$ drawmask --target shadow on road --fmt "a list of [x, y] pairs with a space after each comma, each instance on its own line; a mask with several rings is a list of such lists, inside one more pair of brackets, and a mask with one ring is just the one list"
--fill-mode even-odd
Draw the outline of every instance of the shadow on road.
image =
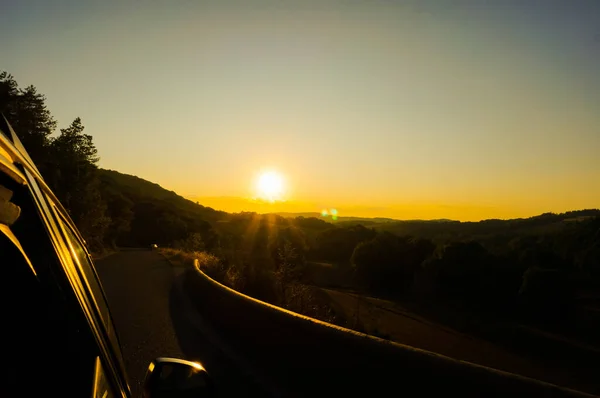
[[232, 361], [230, 357], [214, 342], [215, 338], [210, 336], [213, 332], [211, 326], [191, 307], [182, 287], [186, 272], [182, 272], [174, 278], [169, 297], [169, 307], [175, 333], [181, 350], [187, 359], [201, 362], [214, 380], [217, 388], [217, 396], [221, 397], [260, 396], [268, 396], [251, 377]]

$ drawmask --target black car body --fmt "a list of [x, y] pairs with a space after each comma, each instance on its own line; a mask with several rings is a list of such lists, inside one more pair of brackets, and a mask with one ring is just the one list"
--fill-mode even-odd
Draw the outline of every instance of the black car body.
[[14, 353], [11, 357], [10, 364], [4, 371], [0, 395], [92, 396], [96, 397], [129, 396], [130, 392], [118, 338], [102, 287], [85, 243], [67, 212], [47, 185], [15, 133], [4, 118], [0, 116], [0, 263], [3, 273], [2, 305], [5, 342]]

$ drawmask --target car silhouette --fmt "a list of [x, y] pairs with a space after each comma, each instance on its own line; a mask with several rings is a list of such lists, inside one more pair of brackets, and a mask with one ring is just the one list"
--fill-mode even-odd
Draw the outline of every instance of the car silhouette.
[[[4, 341], [7, 348], [0, 386], [0, 396], [85, 396], [102, 397], [131, 396], [119, 341], [104, 292], [85, 242], [68, 214], [46, 183], [14, 131], [4, 116], [0, 116], [0, 264], [2, 271], [2, 324]], [[144, 391], [146, 397], [164, 397], [211, 396], [213, 389], [209, 375], [200, 363], [170, 358], [158, 358], [149, 364]]]

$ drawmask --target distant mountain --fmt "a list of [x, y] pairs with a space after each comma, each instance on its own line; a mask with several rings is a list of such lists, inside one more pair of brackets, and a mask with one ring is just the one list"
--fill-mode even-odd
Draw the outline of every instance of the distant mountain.
[[409, 222], [435, 223], [446, 222], [452, 222], [453, 220], [444, 219], [428, 220], [403, 220], [381, 217], [364, 217], [344, 216], [338, 217], [334, 220], [330, 215], [324, 216], [320, 213], [314, 212], [277, 212], [275, 213], [271, 213], [287, 218], [295, 218], [300, 217], [321, 219], [325, 221], [339, 225], [356, 225], [358, 224], [367, 225], [383, 223], [402, 222], [404, 223]]
[[167, 203], [172, 207], [176, 208], [186, 213], [190, 213], [199, 216], [205, 220], [210, 221], [215, 221], [226, 216], [226, 212], [215, 210], [209, 207], [206, 207], [187, 199], [177, 194], [173, 191], [168, 190], [155, 183], [143, 179], [139, 177], [122, 173], [113, 170], [103, 169], [99, 170], [101, 182], [109, 185], [135, 202], [144, 201], [155, 201]]
[[531, 235], [551, 233], [561, 230], [573, 222], [595, 217], [600, 217], [600, 209], [587, 209], [556, 214], [552, 213], [546, 213], [528, 218], [510, 219], [506, 220], [498, 219], [492, 219], [475, 222], [465, 222], [446, 220], [442, 222], [438, 221], [398, 221], [386, 223], [379, 223], [372, 226], [376, 229], [389, 232], [399, 235], [410, 235], [427, 238], [456, 239], [467, 239], [484, 238], [494, 235], [504, 235], [508, 236], [521, 235]]
[[314, 218], [321, 219], [333, 223], [337, 223], [349, 221], [358, 222], [369, 222], [374, 223], [399, 221], [394, 219], [388, 218], [377, 217], [373, 218], [363, 217], [356, 217], [348, 216], [338, 217], [334, 220], [330, 215], [326, 216], [322, 216], [321, 213], [313, 212], [276, 212], [270, 214], [275, 214], [287, 218], [295, 218], [299, 217], [310, 218]]
[[[211, 208], [185, 198], [156, 184], [135, 176], [121, 173], [111, 170], [99, 170], [103, 191], [107, 194], [121, 196], [130, 202], [129, 207], [134, 214], [131, 235], [139, 237], [128, 243], [146, 242], [145, 234], [147, 229], [165, 231], [164, 242], [169, 241], [171, 236], [182, 237], [194, 231], [202, 232], [209, 239], [208, 232], [209, 226], [202, 223], [208, 223], [218, 230], [228, 230], [227, 224], [253, 213], [229, 213]], [[334, 219], [330, 216], [324, 216], [316, 212], [273, 212], [266, 215], [276, 215], [285, 219], [295, 219], [294, 224], [304, 229], [317, 231], [329, 228], [363, 226], [400, 235], [411, 235], [419, 237], [450, 239], [475, 238], [498, 234], [530, 234], [547, 233], [559, 230], [571, 223], [591, 217], [600, 216], [600, 209], [587, 209], [558, 214], [546, 213], [534, 217], [508, 220], [492, 219], [475, 222], [463, 222], [445, 219], [429, 220], [399, 220], [381, 217], [374, 218], [345, 216]], [[155, 224], [150, 223], [151, 218], [157, 220]]]

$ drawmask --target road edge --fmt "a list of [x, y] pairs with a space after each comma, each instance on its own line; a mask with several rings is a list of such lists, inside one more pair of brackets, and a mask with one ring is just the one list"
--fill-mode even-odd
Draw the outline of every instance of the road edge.
[[[193, 271], [192, 268], [188, 268], [179, 275], [182, 277], [174, 279], [174, 287], [177, 294], [183, 305], [183, 312], [194, 329], [198, 331], [215, 347], [225, 355], [244, 375], [250, 379], [271, 396], [279, 398], [279, 397], [290, 396], [282, 393], [282, 389], [277, 386], [277, 384], [262, 371], [257, 369], [247, 358], [239, 354], [228, 344], [221, 338], [212, 326], [198, 311], [191, 301], [183, 285], [187, 272]], [[181, 268], [176, 265], [167, 257], [163, 253], [158, 253], [173, 267]]]

